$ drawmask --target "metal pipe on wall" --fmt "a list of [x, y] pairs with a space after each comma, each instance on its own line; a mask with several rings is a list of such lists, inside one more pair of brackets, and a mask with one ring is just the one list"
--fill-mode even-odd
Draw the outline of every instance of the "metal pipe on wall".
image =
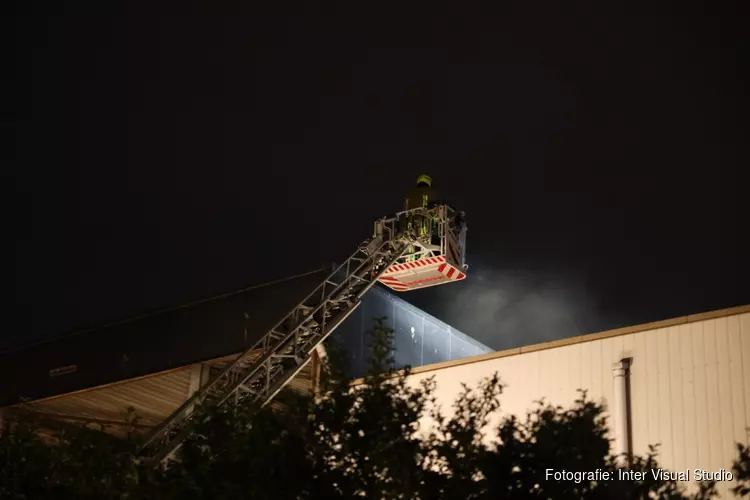
[[627, 357], [613, 364], [612, 368], [613, 372], [614, 394], [613, 416], [615, 437], [614, 452], [620, 465], [624, 467], [630, 465], [630, 449], [631, 451], [629, 428], [630, 417], [629, 413], [630, 407], [629, 401], [628, 380], [630, 369], [631, 360]]

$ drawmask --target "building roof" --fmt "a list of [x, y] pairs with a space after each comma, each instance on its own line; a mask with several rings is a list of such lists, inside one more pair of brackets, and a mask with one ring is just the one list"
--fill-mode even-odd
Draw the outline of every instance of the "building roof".
[[13, 382], [0, 385], [0, 407], [14, 404], [24, 399], [39, 399], [161, 372], [241, 352], [248, 348], [316, 287], [328, 273], [326, 269], [315, 271], [249, 287], [244, 289], [90, 329], [32, 345], [0, 351], [0, 380]]
[[[3, 417], [13, 417], [20, 414], [32, 415], [41, 419], [45, 428], [51, 428], [58, 424], [94, 424], [111, 434], [122, 437], [130, 433], [142, 433], [156, 426], [181, 406], [205, 380], [232, 360], [233, 355], [191, 365], [134, 378], [22, 403], [0, 409]], [[287, 384], [289, 389], [302, 393], [311, 393], [314, 389], [314, 374], [317, 363], [309, 363]], [[131, 409], [136, 419], [131, 421]]]

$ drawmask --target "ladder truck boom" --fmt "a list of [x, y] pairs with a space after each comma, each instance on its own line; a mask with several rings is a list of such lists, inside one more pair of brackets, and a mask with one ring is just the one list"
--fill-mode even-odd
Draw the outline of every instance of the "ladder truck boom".
[[443, 284], [464, 279], [467, 267], [464, 262], [466, 228], [459, 216], [446, 204], [408, 210], [375, 222], [374, 235], [368, 239], [309, 295], [251, 347], [238, 356], [148, 435], [141, 444], [139, 455], [143, 461], [156, 465], [172, 458], [193, 430], [196, 404], [218, 407], [228, 402], [249, 401], [259, 408], [268, 404], [309, 361], [313, 352], [361, 303], [361, 299], [377, 281], [397, 291], [405, 291]]

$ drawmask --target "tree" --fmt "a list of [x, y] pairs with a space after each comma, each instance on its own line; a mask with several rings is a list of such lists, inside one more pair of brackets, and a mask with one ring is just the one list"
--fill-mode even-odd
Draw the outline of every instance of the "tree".
[[[392, 358], [392, 331], [379, 319], [372, 334], [372, 365], [364, 384], [354, 388], [344, 374], [343, 352], [331, 344], [320, 394], [313, 398], [287, 393], [280, 394], [281, 409], [256, 409], [245, 403], [218, 409], [199, 408], [198, 423], [182, 448], [179, 462], [173, 462], [168, 469], [148, 469], [139, 465], [125, 443], [93, 430], [57, 434], [54, 447], [41, 440], [31, 423], [19, 423], [0, 437], [0, 496], [10, 498], [44, 498], [287, 499], [384, 498], [391, 499], [600, 498], [646, 498], [652, 493], [661, 498], [687, 498], [674, 481], [658, 481], [649, 473], [640, 481], [549, 480], [547, 470], [618, 473], [618, 465], [609, 452], [608, 429], [603, 407], [588, 399], [584, 391], [570, 409], [541, 402], [523, 418], [505, 417], [494, 431], [488, 425], [490, 416], [499, 409], [503, 387], [497, 374], [484, 380], [475, 388], [464, 387], [447, 418], [435, 404], [435, 381], [429, 378], [416, 388], [408, 382], [409, 371], [395, 373]], [[634, 457], [631, 470], [646, 471], [658, 467], [655, 448], [647, 457]], [[748, 484], [748, 450], [742, 447], [734, 472]], [[715, 492], [712, 484], [705, 484], [696, 498], [710, 498]], [[498, 443], [488, 447], [482, 438], [493, 431]], [[419, 428], [426, 417], [436, 423], [430, 430]]]
[[732, 471], [738, 485], [733, 488], [734, 495], [745, 497], [750, 496], [750, 447], [739, 443], [737, 444], [738, 456], [736, 461], [734, 462]]
[[0, 498], [17, 499], [86, 499], [90, 498], [105, 499], [129, 498], [130, 493], [138, 489], [138, 470], [127, 443], [89, 426], [72, 426], [59, 429], [51, 435], [44, 437], [39, 434], [40, 423], [32, 418], [12, 423], [0, 436]]

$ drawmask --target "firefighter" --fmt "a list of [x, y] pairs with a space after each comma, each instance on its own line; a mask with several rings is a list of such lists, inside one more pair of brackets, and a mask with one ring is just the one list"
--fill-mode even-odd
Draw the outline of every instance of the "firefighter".
[[[410, 190], [405, 197], [404, 206], [404, 210], [408, 210], [418, 208], [427, 208], [433, 205], [437, 200], [437, 194], [432, 188], [432, 180], [429, 175], [423, 174], [417, 178], [416, 187]], [[416, 229], [416, 236], [423, 239], [428, 237], [428, 241], [433, 243], [437, 236], [438, 229], [436, 216], [433, 221], [421, 215], [410, 214], [407, 218], [407, 222], [409, 230]]]
[[419, 207], [426, 208], [433, 202], [437, 200], [437, 194], [432, 188], [432, 180], [430, 176], [422, 173], [417, 179], [416, 187], [409, 191], [406, 196], [404, 204], [404, 210], [414, 209]]

